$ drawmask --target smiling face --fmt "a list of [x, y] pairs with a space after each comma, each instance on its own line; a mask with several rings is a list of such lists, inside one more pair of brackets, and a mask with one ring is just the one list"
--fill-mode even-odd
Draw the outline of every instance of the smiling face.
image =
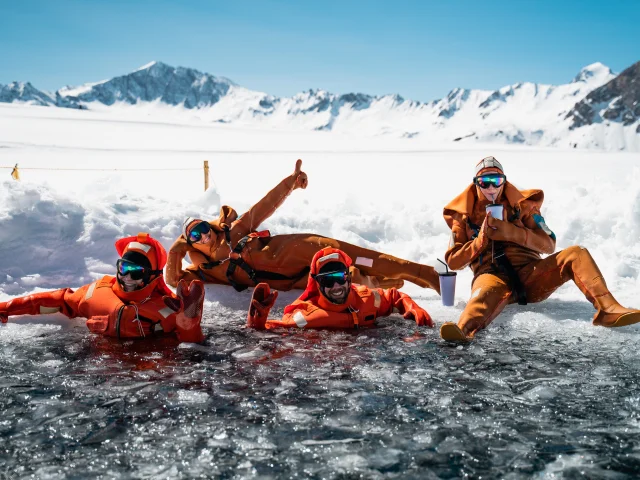
[[117, 276], [118, 280], [123, 290], [128, 293], [139, 289], [143, 287], [143, 279], [135, 280], [131, 278], [131, 274], [127, 273], [126, 275], [121, 275], [118, 271]]
[[347, 300], [349, 293], [351, 282], [350, 277], [347, 282], [341, 285], [336, 282], [330, 287], [323, 287], [323, 292], [327, 299], [333, 303], [338, 304], [344, 304]]
[[351, 276], [350, 274], [344, 265], [338, 264], [338, 270], [328, 268], [326, 272], [320, 273], [314, 277], [323, 296], [328, 299], [331, 303], [338, 304], [345, 304], [348, 298], [351, 286]]
[[211, 232], [210, 230], [208, 233], [202, 235], [199, 241], [196, 242], [196, 243], [205, 245], [209, 243], [210, 242], [212, 237]]

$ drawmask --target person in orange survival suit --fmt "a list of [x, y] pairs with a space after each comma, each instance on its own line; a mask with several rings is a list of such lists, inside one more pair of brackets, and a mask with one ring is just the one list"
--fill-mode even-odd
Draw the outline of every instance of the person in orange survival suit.
[[247, 327], [259, 329], [273, 329], [281, 327], [347, 329], [373, 326], [376, 318], [390, 315], [395, 309], [407, 319], [414, 319], [418, 325], [433, 327], [433, 321], [427, 312], [419, 306], [407, 295], [395, 289], [370, 288], [362, 285], [353, 285], [349, 269], [353, 261], [346, 253], [338, 249], [328, 247], [317, 252], [312, 260], [306, 289], [301, 296], [285, 308], [283, 318], [279, 320], [266, 318], [278, 295], [277, 291], [271, 292], [269, 285], [261, 282], [254, 290], [248, 314]]
[[[307, 175], [301, 171], [302, 160], [298, 160], [293, 174], [287, 177], [239, 219], [235, 210], [223, 205], [218, 219], [211, 221], [189, 218], [183, 224], [183, 233], [171, 247], [166, 272], [167, 284], [175, 286], [180, 279], [201, 279], [206, 282], [233, 285], [239, 292], [262, 281], [279, 290], [304, 289], [307, 283], [310, 262], [317, 250], [326, 247], [339, 248], [356, 260], [351, 272], [356, 283], [376, 287], [380, 286], [401, 288], [405, 279], [424, 288], [431, 288], [439, 292], [439, 277], [433, 267], [416, 263], [333, 239], [313, 234], [294, 234], [271, 236], [268, 231], [256, 232], [257, 228], [275, 212], [293, 190], [307, 187]], [[192, 263], [186, 270], [182, 270], [182, 260], [188, 252]]]
[[[611, 294], [599, 269], [587, 249], [577, 246], [573, 246], [554, 254], [556, 238], [539, 212], [545, 195], [541, 190], [520, 191], [506, 180], [502, 165], [493, 157], [486, 157], [477, 164], [475, 182], [444, 208], [444, 218], [451, 230], [451, 239], [445, 258], [450, 268], [458, 271], [469, 265], [474, 273], [471, 296], [457, 324], [449, 322], [442, 325], [440, 332], [443, 339], [451, 341], [470, 341], [478, 331], [491, 323], [507, 304], [517, 302], [522, 305], [546, 300], [560, 285], [572, 280], [597, 310], [592, 324], [608, 327], [626, 326], [640, 321], [640, 311], [622, 307]], [[485, 212], [487, 205], [494, 202], [504, 206], [503, 218], [494, 218]], [[551, 254], [542, 260], [540, 254]]]
[[117, 338], [139, 338], [151, 335], [157, 330], [175, 333], [180, 342], [202, 342], [204, 338], [200, 325], [204, 299], [204, 284], [197, 280], [188, 285], [183, 281], [178, 284], [176, 297], [164, 282], [162, 271], [168, 255], [162, 245], [146, 233], [116, 240], [115, 247], [121, 258], [117, 261], [117, 276], [106, 276], [75, 291], [69, 288], [34, 294], [0, 303], [0, 322], [7, 323], [9, 315], [34, 315], [60, 312], [70, 318], [80, 316], [88, 319], [86, 323], [91, 332]]

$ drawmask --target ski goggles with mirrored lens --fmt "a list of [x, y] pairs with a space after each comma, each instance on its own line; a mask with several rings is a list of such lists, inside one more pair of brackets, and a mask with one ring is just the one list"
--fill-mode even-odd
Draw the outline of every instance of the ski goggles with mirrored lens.
[[211, 229], [208, 223], [203, 221], [198, 224], [189, 231], [188, 235], [190, 242], [196, 243], [200, 241], [203, 235], [205, 235], [209, 233]]
[[116, 264], [118, 273], [122, 276], [129, 274], [131, 279], [136, 280], [142, 280], [145, 276], [147, 269], [144, 267], [130, 262], [126, 260], [118, 259]]
[[343, 285], [349, 280], [350, 276], [349, 271], [335, 271], [321, 274], [317, 274], [314, 278], [322, 288], [328, 288], [333, 287], [334, 283], [338, 283], [338, 285]]
[[506, 176], [502, 174], [490, 174], [474, 177], [474, 184], [484, 189], [494, 186], [495, 188], [499, 188], [504, 184], [506, 180]]

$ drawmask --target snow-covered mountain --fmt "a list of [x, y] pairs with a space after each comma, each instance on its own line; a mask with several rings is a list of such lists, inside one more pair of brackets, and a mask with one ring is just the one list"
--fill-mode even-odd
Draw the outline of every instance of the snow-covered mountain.
[[618, 76], [610, 82], [590, 92], [584, 99], [577, 103], [567, 116], [572, 122], [572, 128], [576, 128], [606, 121], [615, 121], [620, 122], [627, 126], [637, 124], [636, 133], [640, 133], [640, 92], [640, 61], [625, 70]]
[[320, 89], [309, 90], [290, 97], [277, 97], [244, 88], [223, 77], [218, 77], [189, 68], [169, 66], [161, 62], [152, 62], [129, 74], [77, 87], [64, 87], [52, 95], [39, 91], [29, 84], [12, 84], [0, 89], [0, 102], [27, 102], [32, 104], [76, 108], [124, 108], [145, 109], [146, 113], [215, 122], [293, 129], [330, 131], [360, 135], [388, 135], [411, 138], [416, 136], [435, 141], [519, 143], [546, 146], [578, 147], [640, 151], [640, 113], [639, 62], [618, 76], [602, 63], [595, 63], [582, 69], [570, 83], [557, 86], [524, 82], [503, 87], [494, 91], [455, 88], [443, 99], [425, 103], [405, 99], [398, 95], [373, 96], [361, 93], [337, 95]]
[[13, 82], [7, 85], [0, 85], [0, 102], [7, 103], [17, 102], [43, 106], [56, 105], [55, 99], [49, 94], [36, 89], [30, 82]]

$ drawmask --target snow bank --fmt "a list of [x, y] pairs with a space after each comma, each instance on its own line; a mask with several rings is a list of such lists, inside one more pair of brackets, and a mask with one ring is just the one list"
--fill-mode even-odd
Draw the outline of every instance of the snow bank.
[[219, 198], [214, 188], [199, 198], [201, 203], [195, 202], [188, 206], [144, 195], [106, 193], [100, 198], [87, 201], [79, 196], [65, 195], [47, 185], [24, 182], [5, 181], [0, 184], [0, 291], [13, 295], [22, 294], [35, 288], [54, 288], [83, 285], [105, 274], [112, 274], [117, 256], [114, 245], [116, 239], [143, 231], [149, 232], [168, 248], [179, 234], [184, 214], [202, 215], [219, 208]]

